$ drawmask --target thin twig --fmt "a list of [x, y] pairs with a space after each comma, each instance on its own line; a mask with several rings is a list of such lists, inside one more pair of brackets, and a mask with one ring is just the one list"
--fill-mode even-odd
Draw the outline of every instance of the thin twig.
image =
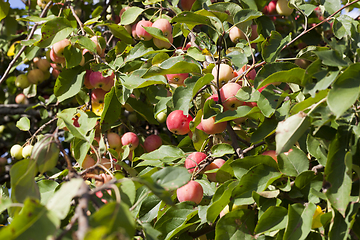
[[85, 35], [85, 30], [84, 32], [83, 24], [77, 15], [75, 11], [73, 6], [70, 5], [70, 8], [72, 13], [74, 17], [78, 23], [80, 27], [82, 34], [83, 35]]
[[[0, 80], [0, 85], [5, 80], [11, 69], [20, 56], [24, 51], [27, 46], [24, 45], [17, 54], [14, 58], [10, 63], [7, 68], [4, 74]], [[48, 10], [53, 3], [52, 1], [49, 1], [45, 8], [43, 10], [41, 14], [40, 13], [40, 18], [44, 18]], [[39, 25], [37, 22], [32, 29], [28, 36], [25, 40], [30, 40], [34, 34], [36, 30]]]

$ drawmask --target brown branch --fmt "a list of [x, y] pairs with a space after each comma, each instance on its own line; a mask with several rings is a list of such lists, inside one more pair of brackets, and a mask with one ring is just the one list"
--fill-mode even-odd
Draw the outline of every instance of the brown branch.
[[89, 189], [88, 185], [84, 182], [83, 182], [79, 190], [79, 196], [78, 205], [75, 210], [75, 214], [77, 215], [78, 221], [78, 229], [75, 233], [77, 237], [77, 239], [81, 240], [85, 238], [85, 236], [89, 228], [89, 220], [87, 214], [88, 207], [89, 193]]
[[35, 106], [35, 104], [24, 104], [26, 105], [20, 104], [1, 104], [0, 107], [0, 116], [14, 115], [19, 114], [24, 114], [34, 116], [38, 116], [40, 115], [38, 111], [32, 109], [27, 111], [25, 111], [27, 108]]
[[231, 144], [234, 149], [236, 153], [239, 158], [244, 158], [243, 152], [239, 145], [238, 144], [237, 140], [237, 136], [233, 129], [232, 128], [230, 124], [230, 122], [228, 122], [227, 125], [227, 129], [230, 135], [231, 140]]
[[[243, 150], [243, 154], [245, 154], [250, 151], [254, 149], [259, 146], [266, 144], [266, 143], [267, 142], [264, 141], [260, 142], [249, 147]], [[271, 139], [275, 137], [275, 133], [271, 135], [270, 134], [269, 139]]]
[[[27, 46], [24, 45], [17, 54], [14, 58], [10, 63], [4, 74], [0, 80], [0, 85], [5, 80], [7, 76], [10, 72], [11, 69], [20, 56], [24, 51]], [[41, 14], [40, 13], [40, 18], [44, 18], [48, 10], [53, 3], [52, 1], [49, 1], [45, 8], [43, 10]], [[31, 39], [34, 34], [36, 30], [39, 25], [37, 22], [33, 27], [31, 31], [26, 39], [27, 40]]]
[[78, 23], [80, 27], [82, 34], [83, 35], [85, 35], [85, 30], [84, 32], [83, 24], [77, 15], [75, 11], [73, 6], [70, 5], [70, 8], [72, 13], [74, 17]]

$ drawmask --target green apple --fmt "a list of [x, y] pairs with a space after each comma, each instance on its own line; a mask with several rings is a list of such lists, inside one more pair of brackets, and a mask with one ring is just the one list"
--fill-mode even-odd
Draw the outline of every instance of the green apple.
[[18, 145], [20, 144], [16, 144], [12, 146], [10, 150], [10, 154], [14, 159], [19, 160], [23, 159], [22, 153], [23, 149], [22, 146]]
[[28, 145], [24, 147], [22, 151], [22, 157], [25, 158], [30, 158], [32, 153], [33, 146], [32, 145]]
[[30, 86], [30, 81], [29, 83], [27, 76], [25, 74], [21, 74], [16, 78], [15, 83], [16, 87], [22, 88], [22, 89], [26, 88]]

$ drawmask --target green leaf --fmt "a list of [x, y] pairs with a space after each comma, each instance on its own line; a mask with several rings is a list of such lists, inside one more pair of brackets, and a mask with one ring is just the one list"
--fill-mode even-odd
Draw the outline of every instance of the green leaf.
[[64, 54], [66, 62], [66, 68], [72, 68], [77, 66], [81, 63], [83, 56], [82, 51], [79, 49], [71, 45], [70, 45], [64, 48]]
[[[122, 41], [128, 44], [132, 44], [133, 43], [133, 39], [132, 38], [125, 28], [121, 25], [115, 24], [106, 24], [107, 28], [108, 26], [111, 32], [115, 37], [120, 39]], [[126, 10], [125, 12], [127, 12]]]
[[248, 62], [246, 50], [245, 52], [244, 49], [240, 48], [228, 48], [227, 52], [226, 57], [229, 57], [231, 60], [232, 64], [239, 68], [240, 68], [246, 64]]
[[344, 112], [352, 106], [359, 97], [360, 86], [360, 82], [357, 80], [360, 73], [360, 63], [357, 63], [350, 66], [340, 75], [338, 77], [333, 85], [333, 87], [330, 91], [327, 98], [327, 102], [331, 111], [335, 114], [337, 118], [341, 116]]
[[46, 204], [50, 198], [54, 195], [55, 190], [58, 186], [59, 184], [55, 181], [45, 179], [38, 182], [37, 183], [39, 190], [41, 198], [41, 204], [46, 205]]
[[121, 21], [120, 23], [121, 25], [125, 25], [132, 24], [145, 9], [144, 9], [137, 7], [131, 7], [125, 11], [122, 15], [121, 17]]
[[57, 98], [59, 102], [61, 102], [74, 96], [79, 93], [82, 87], [83, 83], [84, 76], [86, 72], [84, 71], [80, 71], [82, 70], [79, 66], [78, 68], [68, 69], [64, 69], [60, 74], [56, 80], [54, 88], [54, 93]]
[[33, 148], [31, 158], [35, 160], [39, 172], [42, 174], [47, 171], [52, 170], [57, 164], [57, 163], [59, 156], [60, 150], [56, 142], [55, 143], [55, 138], [51, 135], [45, 135], [42, 139], [35, 144]]
[[68, 37], [74, 30], [74, 29], [70, 21], [65, 18], [61, 17], [57, 17], [57, 18], [50, 20], [43, 24], [42, 28], [41, 29], [42, 36], [41, 40], [35, 43], [36, 46], [43, 48], [47, 47]]
[[234, 25], [235, 25], [248, 21], [255, 19], [263, 15], [261, 12], [251, 9], [244, 9], [237, 12], [234, 17]]
[[29, 131], [30, 129], [30, 121], [27, 117], [23, 117], [19, 119], [16, 124], [16, 127], [23, 131]]
[[263, 81], [260, 84], [257, 88], [258, 89], [269, 84], [281, 82], [290, 83], [294, 83], [302, 86], [302, 80], [305, 73], [305, 70], [301, 68], [291, 68], [293, 69], [282, 71], [280, 71], [273, 74], [268, 77]]
[[211, 156], [214, 158], [218, 158], [223, 156], [227, 154], [234, 154], [235, 152], [233, 148], [230, 144], [224, 143], [220, 144], [218, 144], [214, 145], [211, 149]]
[[179, 188], [184, 185], [190, 181], [191, 175], [186, 168], [182, 167], [166, 167], [158, 171], [151, 176], [154, 181], [155, 181], [162, 186], [165, 190], [170, 191]]
[[292, 239], [306, 239], [309, 233], [310, 233], [312, 222], [312, 218], [314, 214], [316, 209], [316, 205], [312, 203], [309, 203], [305, 208], [302, 204], [296, 203], [297, 204], [290, 205], [288, 211], [288, 221], [283, 240]]
[[10, 172], [11, 194], [11, 198], [13, 202], [19, 202], [21, 203], [25, 201], [25, 199], [30, 197], [33, 198], [40, 199], [40, 195], [38, 187], [35, 182], [34, 178], [37, 172], [36, 166], [35, 162], [31, 159], [25, 159], [16, 163], [11, 167]]
[[[38, 200], [29, 198], [24, 202], [24, 206], [21, 212], [12, 220], [10, 225], [4, 227], [0, 230], [0, 234], [3, 239], [46, 239], [54, 236], [57, 230], [60, 226], [60, 221], [54, 214], [39, 203]], [[41, 229], [41, 231], [38, 230]]]
[[277, 156], [278, 161], [278, 165], [281, 172], [288, 176], [297, 176], [301, 173], [308, 170], [309, 168], [309, 160], [306, 155], [303, 151], [295, 147], [294, 147], [287, 153], [282, 153]]
[[146, 31], [147, 32], [152, 36], [155, 38], [163, 41], [171, 43], [170, 42], [168, 38], [164, 36], [163, 32], [159, 28], [153, 27], [144, 27], [143, 25], [143, 27]]
[[145, 74], [146, 70], [144, 69], [138, 69], [133, 72], [130, 76], [122, 76], [120, 77], [122, 81], [124, 86], [128, 89], [145, 88], [143, 87], [151, 86], [155, 84], [166, 84], [167, 82], [166, 78], [164, 76], [160, 75], [154, 76], [150, 78], [141, 78], [141, 76]]
[[70, 38], [71, 42], [77, 43], [83, 47], [89, 50], [90, 52], [95, 53], [97, 52], [96, 48], [96, 44], [88, 37], [82, 36], [73, 36]]
[[308, 134], [307, 141], [307, 149], [310, 154], [315, 157], [320, 164], [324, 166], [326, 166], [327, 159], [327, 155], [326, 151], [320, 141], [314, 137], [310, 134]]
[[350, 16], [346, 15], [341, 15], [338, 17], [336, 17], [333, 23], [333, 31], [335, 36], [340, 39], [347, 35], [350, 36], [351, 36], [351, 30], [353, 23], [357, 25], [358, 23], [353, 20]]
[[256, 108], [252, 108], [248, 106], [240, 106], [234, 111], [229, 110], [221, 113], [217, 114], [215, 118], [215, 123], [223, 122], [233, 120], [242, 117], [244, 117], [252, 113], [260, 111], [259, 110], [259, 109], [255, 107]]
[[174, 111], [175, 110], [182, 110], [184, 115], [188, 115], [188, 112], [192, 105], [193, 94], [193, 90], [197, 82], [198, 78], [194, 77], [190, 78], [189, 78], [185, 81], [186, 87], [180, 86], [176, 88], [173, 94]]
[[193, 12], [189, 12], [185, 11], [180, 13], [173, 18], [171, 22], [186, 23], [189, 27], [191, 30], [193, 27], [194, 26], [204, 24], [202, 25], [212, 26], [210, 18], [207, 17]]
[[192, 96], [194, 97], [200, 89], [211, 82], [214, 78], [212, 74], [210, 73], [205, 74], [203, 77], [202, 77], [198, 79], [197, 80], [193, 88]]
[[238, 205], [252, 204], [254, 201], [252, 197], [252, 193], [253, 191], [257, 192], [261, 192], [265, 190], [269, 184], [271, 184], [272, 179], [279, 177], [282, 174], [275, 169], [266, 165], [260, 164], [250, 169], [247, 173], [242, 176], [238, 185], [233, 191], [232, 195], [235, 200], [234, 203]]
[[255, 217], [255, 211], [247, 209], [237, 209], [230, 212], [222, 217], [217, 223], [215, 229], [215, 240], [223, 240], [236, 239], [249, 240], [254, 238], [254, 234], [255, 222], [256, 222]]
[[275, 142], [276, 140], [276, 151], [277, 155], [283, 152], [285, 152], [292, 148], [293, 146], [299, 138], [303, 135], [310, 125], [310, 121], [307, 115], [302, 112], [299, 113], [288, 118], [283, 121], [279, 122], [276, 131]]
[[275, 62], [279, 54], [282, 49], [291, 39], [291, 35], [286, 36], [288, 37], [282, 38], [281, 34], [275, 31], [272, 31], [270, 37], [265, 40], [261, 45], [262, 51], [262, 58], [267, 62]]
[[265, 232], [269, 232], [284, 229], [286, 226], [288, 218], [287, 217], [288, 211], [286, 208], [279, 206], [270, 206], [261, 216], [257, 224], [255, 229], [255, 233], [257, 234]]
[[155, 107], [151, 106], [147, 106], [143, 104], [145, 103], [141, 101], [134, 98], [128, 98], [127, 101], [128, 104], [138, 113], [151, 124], [157, 125], [159, 124], [155, 118], [153, 112], [154, 112], [153, 108]]
[[5, 0], [0, 0], [0, 21], [6, 17], [9, 11], [10, 7], [10, 3], [6, 2], [3, 1]]
[[256, 156], [249, 156], [245, 157], [242, 159], [238, 159], [230, 163], [233, 171], [236, 178], [241, 179], [248, 171], [250, 169], [260, 164], [263, 164], [271, 167], [275, 169], [279, 169], [278, 168], [277, 164], [272, 157], [265, 155], [260, 155]]
[[[90, 142], [87, 141], [82, 139], [77, 138], [73, 138], [70, 147], [71, 145], [71, 151], [72, 155], [79, 164], [79, 166], [82, 166], [82, 164], [91, 146]], [[93, 131], [93, 135], [95, 135], [95, 131]]]
[[292, 108], [290, 112], [292, 114], [297, 114], [297, 113], [306, 109], [317, 103], [326, 97], [327, 97], [329, 90], [325, 89], [327, 90], [323, 90], [316, 93], [315, 97], [310, 97], [303, 101], [298, 103], [293, 107]]
[[96, 227], [101, 226], [106, 228], [107, 235], [117, 232], [118, 233], [122, 233], [124, 238], [132, 239], [135, 233], [135, 221], [129, 210], [127, 205], [121, 202], [122, 203], [111, 202], [104, 205], [98, 210], [93, 214], [91, 216], [89, 223], [91, 227]]
[[350, 196], [352, 181], [352, 154], [349, 152], [347, 152], [348, 147], [347, 142], [347, 134], [345, 129], [339, 129], [335, 139], [330, 143], [327, 161], [324, 174], [326, 180], [330, 186], [327, 190], [325, 194], [332, 206], [344, 216], [348, 204], [350, 200]]
[[323, 51], [315, 51], [314, 53], [321, 59], [323, 64], [329, 66], [337, 67], [348, 66], [349, 64], [349, 62], [345, 61], [343, 57], [340, 54], [340, 53], [335, 50], [325, 50]]
[[119, 102], [115, 93], [115, 88], [113, 87], [110, 92], [108, 92], [105, 96], [104, 103], [104, 109], [101, 116], [101, 128], [103, 132], [109, 130], [114, 123], [118, 120], [121, 114], [121, 108], [122, 106], [120, 102]]
[[148, 160], [153, 160], [151, 161], [159, 160], [165, 163], [172, 162], [180, 158], [185, 158], [186, 156], [184, 152], [179, 148], [175, 147], [177, 146], [165, 145], [163, 145], [158, 149], [149, 153], [142, 154], [139, 159]]

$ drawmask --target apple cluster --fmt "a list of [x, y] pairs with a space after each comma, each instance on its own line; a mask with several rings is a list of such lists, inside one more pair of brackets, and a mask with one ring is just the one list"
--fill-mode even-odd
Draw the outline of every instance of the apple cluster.
[[294, 9], [290, 8], [288, 4], [288, 0], [272, 0], [268, 5], [264, 7], [262, 12], [265, 14], [269, 15], [273, 15], [278, 14], [283, 16], [287, 16], [291, 15]]

